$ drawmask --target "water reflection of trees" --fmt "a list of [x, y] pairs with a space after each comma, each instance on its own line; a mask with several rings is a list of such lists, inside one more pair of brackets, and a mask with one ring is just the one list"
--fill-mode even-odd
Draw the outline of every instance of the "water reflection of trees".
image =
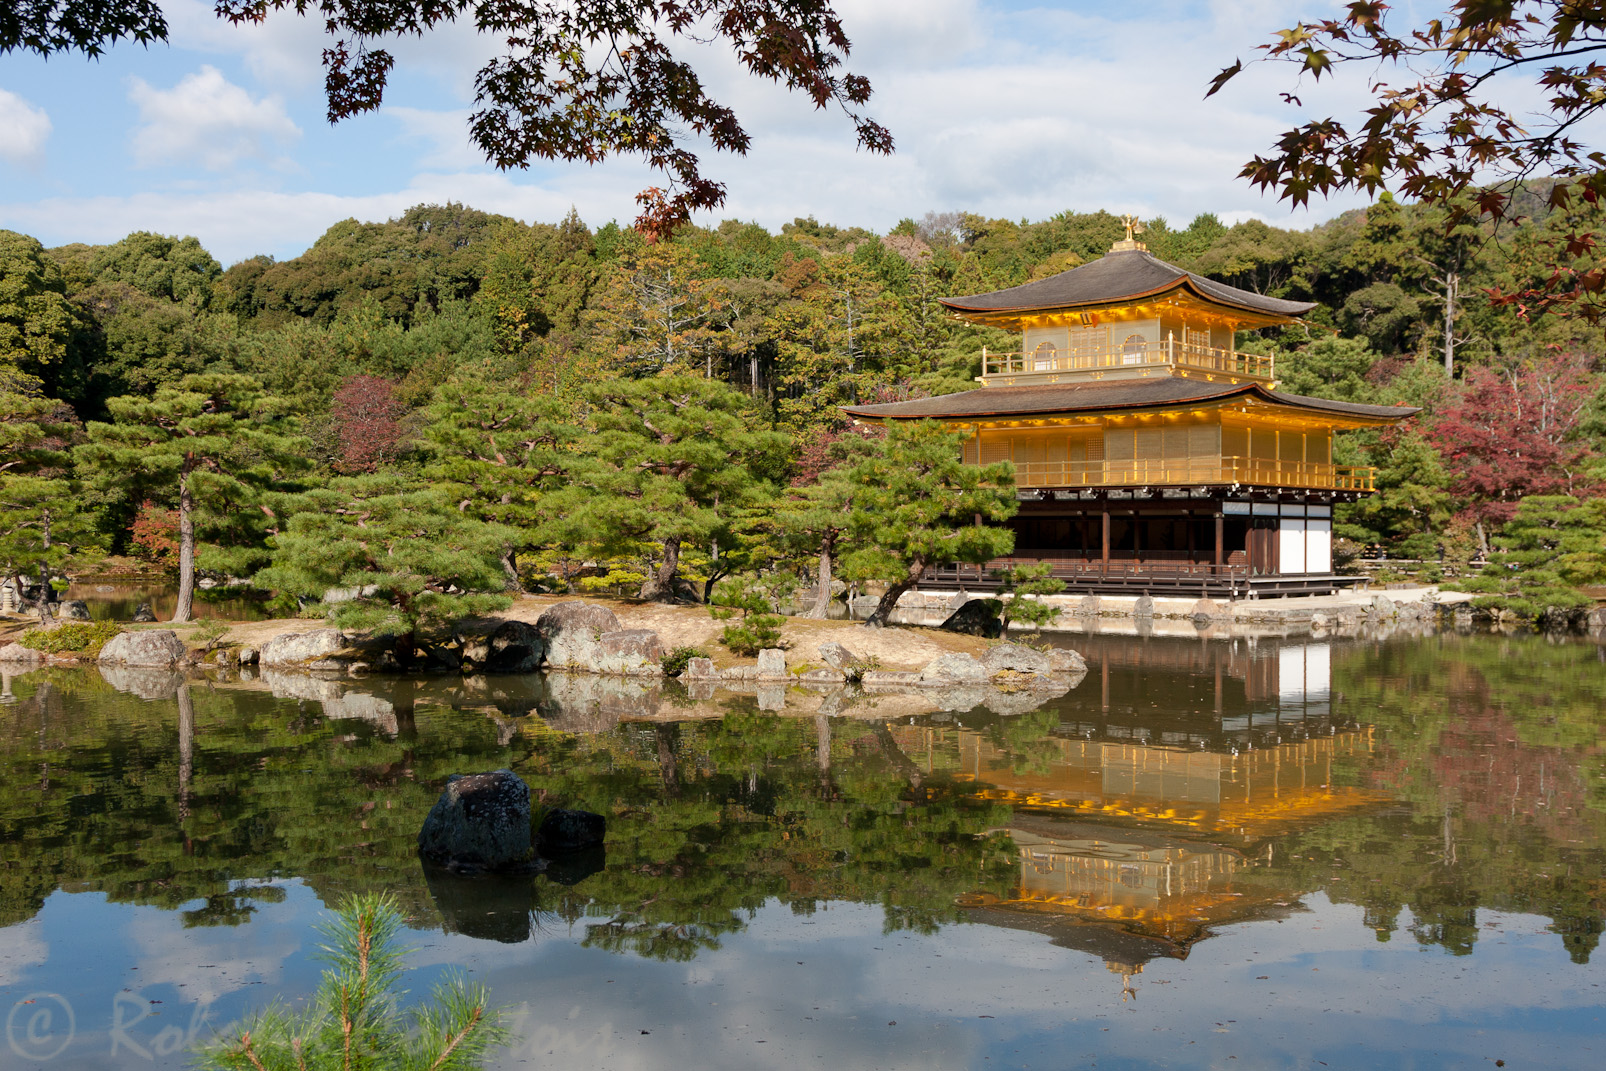
[[977, 836], [1000, 820], [1000, 807], [973, 802], [963, 788], [940, 792], [914, 787], [871, 724], [838, 719], [791, 719], [758, 712], [751, 699], [736, 700], [723, 720], [676, 724], [629, 723], [589, 736], [554, 732], [537, 718], [514, 719], [512, 732], [483, 714], [422, 707], [386, 724], [321, 717], [318, 704], [194, 682], [165, 700], [116, 690], [94, 672], [48, 670], [12, 680], [16, 700], [0, 720], [0, 925], [28, 919], [54, 889], [99, 890], [115, 900], [183, 910], [190, 925], [238, 925], [280, 892], [259, 881], [301, 877], [328, 902], [358, 891], [389, 889], [412, 917], [463, 928], [441, 916], [414, 855], [416, 827], [451, 772], [510, 766], [527, 778], [538, 801], [590, 808], [610, 816], [607, 866], [572, 889], [541, 878], [522, 894], [536, 926], [543, 917], [586, 925], [588, 944], [668, 959], [686, 959], [742, 926], [749, 914], [773, 897], [806, 912], [825, 899], [882, 903], [889, 927], [928, 930], [963, 917], [954, 900], [977, 884], [1001, 888], [1013, 875], [1008, 853], [996, 840]]
[[[762, 904], [777, 900], [804, 914], [833, 899], [881, 904], [887, 928], [929, 932], [949, 922], [1002, 919], [990, 905], [1020, 897], [1027, 883], [1016, 845], [1001, 835], [1025, 800], [966, 768], [961, 750], [912, 746], [914, 735], [971, 734], [995, 760], [991, 777], [1036, 791], [1074, 753], [1085, 757], [1106, 732], [1130, 753], [1138, 739], [1186, 738], [1202, 770], [1210, 754], [1254, 777], [1273, 737], [1224, 730], [1259, 693], [1223, 687], [1216, 659], [1203, 686], [1185, 669], [1101, 676], [1101, 687], [1025, 716], [940, 715], [912, 725], [763, 713], [752, 698], [728, 700], [723, 718], [693, 722], [627, 721], [593, 733], [558, 732], [540, 718], [414, 704], [402, 688], [386, 700], [387, 716], [369, 720], [320, 703], [192, 682], [182, 703], [171, 680], [120, 692], [96, 674], [51, 669], [10, 680], [14, 700], [0, 712], [0, 925], [31, 917], [56, 888], [103, 890], [111, 899], [183, 910], [186, 925], [238, 925], [280, 892], [260, 881], [302, 877], [329, 903], [350, 892], [390, 889], [413, 918], [485, 939], [522, 940], [539, 925], [583, 927], [588, 946], [681, 961], [718, 946]], [[1080, 810], [1078, 821], [1108, 824], [1061, 841], [1074, 856], [1077, 837], [1137, 843], [1134, 868], [1162, 859], [1231, 859], [1200, 887], [1231, 922], [1316, 890], [1360, 907], [1381, 941], [1401, 935], [1463, 955], [1478, 941], [1480, 909], [1541, 914], [1579, 963], [1596, 949], [1606, 911], [1606, 676], [1593, 645], [1548, 645], [1533, 638], [1451, 637], [1332, 649], [1331, 711], [1277, 745], [1289, 753], [1326, 747], [1322, 781], [1383, 806], [1296, 815], [1255, 828], [1167, 818], [1168, 808]], [[607, 865], [572, 888], [546, 877], [497, 889], [425, 879], [413, 855], [416, 829], [448, 773], [505, 766], [521, 772], [541, 802], [585, 807], [610, 816]], [[1150, 936], [1191, 943], [1216, 923], [1207, 921]], [[1194, 708], [1155, 697], [1200, 694]], [[1340, 747], [1345, 732], [1360, 732], [1363, 744]]]

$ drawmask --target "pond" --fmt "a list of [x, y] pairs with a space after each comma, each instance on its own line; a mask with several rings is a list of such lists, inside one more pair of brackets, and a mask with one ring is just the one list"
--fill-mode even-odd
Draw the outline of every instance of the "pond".
[[[1075, 689], [1035, 711], [891, 717], [870, 699], [804, 717], [759, 709], [754, 696], [697, 699], [667, 690], [650, 709], [593, 692], [583, 701], [541, 679], [338, 683], [46, 669], [4, 679], [0, 738], [0, 1067], [67, 1068], [182, 1066], [186, 1046], [274, 999], [305, 1002], [320, 974], [314, 925], [349, 892], [388, 890], [410, 918], [408, 989], [421, 995], [451, 966], [488, 985], [521, 1036], [491, 1064], [511, 1068], [1495, 1067], [1598, 1068], [1606, 1056], [1606, 973], [1598, 947], [1606, 908], [1606, 661], [1593, 643], [1453, 634], [1364, 643], [1076, 637], [1091, 670]], [[476, 880], [425, 873], [413, 853], [416, 830], [450, 772], [513, 768], [539, 799], [608, 815], [607, 853], [530, 879]]]

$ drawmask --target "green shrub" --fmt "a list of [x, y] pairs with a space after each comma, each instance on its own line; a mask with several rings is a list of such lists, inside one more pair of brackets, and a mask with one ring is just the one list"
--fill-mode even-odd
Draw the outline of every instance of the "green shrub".
[[735, 654], [742, 656], [752, 656], [764, 649], [782, 647], [781, 630], [785, 618], [772, 612], [769, 601], [759, 592], [751, 588], [744, 589], [733, 583], [722, 587], [712, 600], [710, 615], [717, 620], [730, 620], [741, 614], [740, 623], [726, 626], [721, 633], [720, 642]]
[[706, 658], [710, 657], [709, 653], [700, 647], [690, 646], [676, 647], [660, 659], [665, 677], [678, 676], [685, 671], [690, 660], [694, 658]]
[[124, 630], [121, 625], [113, 621], [64, 624], [49, 630], [31, 629], [24, 632], [17, 641], [21, 646], [49, 654], [69, 653], [98, 654], [104, 644]]

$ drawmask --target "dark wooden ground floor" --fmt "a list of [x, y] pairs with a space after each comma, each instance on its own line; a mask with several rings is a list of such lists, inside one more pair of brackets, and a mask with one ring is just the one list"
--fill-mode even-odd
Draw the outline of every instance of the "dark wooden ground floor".
[[1119, 492], [1107, 495], [1067, 497], [1044, 496], [1024, 501], [1011, 523], [1016, 535], [1014, 554], [982, 566], [953, 566], [930, 573], [922, 586], [952, 584], [981, 590], [997, 586], [990, 573], [1013, 564], [1048, 562], [1070, 592], [1229, 596], [1325, 594], [1358, 582], [1360, 578], [1335, 575], [1331, 559], [1332, 496], [1298, 492], [1254, 496]]

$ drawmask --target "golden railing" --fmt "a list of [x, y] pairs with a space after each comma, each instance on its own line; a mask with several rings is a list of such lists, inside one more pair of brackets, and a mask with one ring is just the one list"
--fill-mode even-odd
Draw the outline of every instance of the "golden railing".
[[1375, 488], [1375, 467], [1351, 466], [1238, 457], [1200, 457], [1179, 459], [1042, 462], [1015, 462], [1016, 485], [1025, 488], [1050, 488], [1219, 485], [1229, 484], [1372, 492]]
[[1116, 347], [1075, 353], [1056, 351], [993, 353], [983, 349], [983, 372], [984, 376], [1039, 374], [1073, 371], [1128, 368], [1181, 368], [1206, 372], [1269, 379], [1274, 378], [1274, 362], [1272, 357], [1242, 353], [1169, 338], [1164, 340], [1127, 343]]

